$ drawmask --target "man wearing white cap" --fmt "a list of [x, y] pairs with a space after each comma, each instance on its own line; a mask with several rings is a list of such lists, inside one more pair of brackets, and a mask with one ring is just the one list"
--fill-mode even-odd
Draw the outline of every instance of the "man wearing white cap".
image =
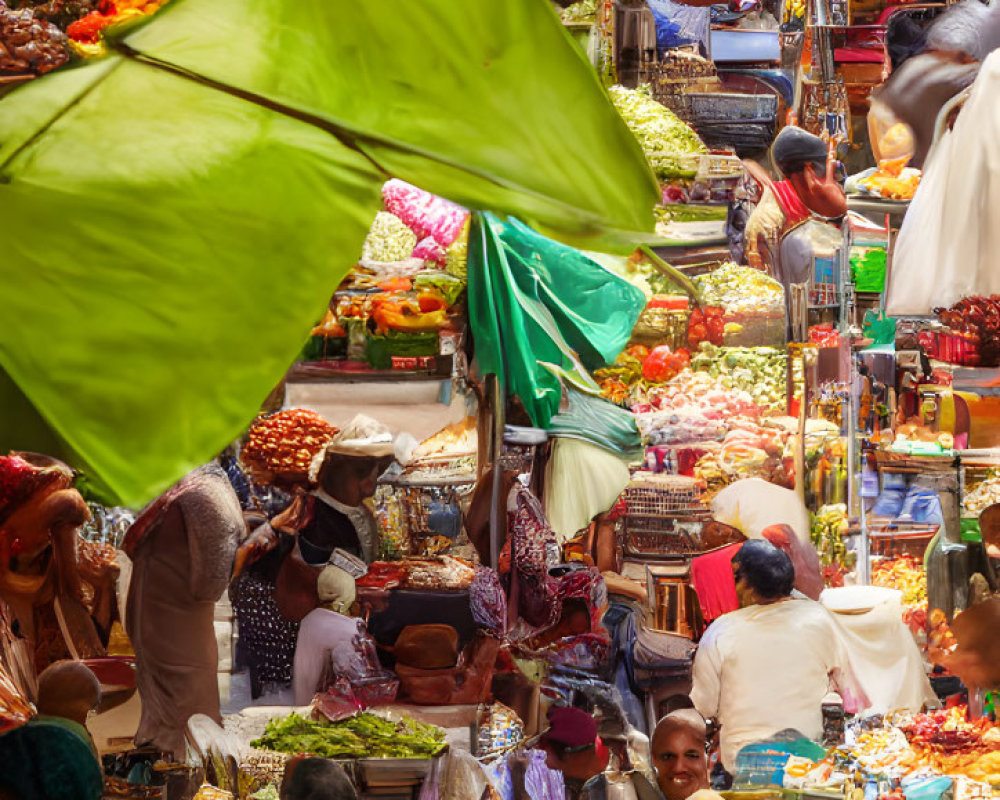
[[299, 705], [308, 705], [315, 695], [324, 691], [340, 677], [352, 682], [371, 675], [380, 670], [377, 661], [373, 663], [375, 646], [362, 621], [352, 616], [356, 608], [356, 588], [354, 576], [339, 567], [328, 566], [321, 571], [316, 583], [321, 605], [305, 616], [301, 623], [294, 656], [292, 681], [295, 703]]
[[339, 548], [370, 563], [378, 556], [378, 538], [375, 520], [363, 501], [374, 494], [379, 474], [387, 468], [393, 457], [393, 438], [387, 428], [369, 417], [359, 415], [314, 458], [309, 478], [318, 484], [310, 496], [299, 499], [287, 510], [274, 519], [271, 524], [274, 529], [298, 532], [298, 544], [303, 560], [308, 564], [318, 566], [326, 563], [335, 548]]

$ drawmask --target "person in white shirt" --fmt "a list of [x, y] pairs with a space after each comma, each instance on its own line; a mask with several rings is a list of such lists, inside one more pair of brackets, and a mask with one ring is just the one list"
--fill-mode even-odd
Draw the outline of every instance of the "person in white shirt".
[[320, 574], [317, 583], [317, 592], [322, 605], [305, 616], [300, 626], [294, 654], [292, 683], [295, 705], [308, 705], [317, 693], [321, 693], [340, 679], [345, 679], [348, 683], [369, 677], [381, 671], [375, 656], [374, 643], [367, 631], [363, 621], [351, 615], [357, 610], [355, 580], [347, 571], [328, 565]]
[[822, 700], [832, 689], [841, 693], [846, 711], [857, 711], [867, 702], [853, 677], [847, 654], [830, 613], [817, 602], [791, 597], [795, 574], [790, 557], [766, 541], [752, 540], [745, 543], [732, 560], [741, 608], [716, 619], [702, 638], [694, 662], [691, 700], [704, 717], [717, 719], [721, 725], [721, 762], [728, 771], [733, 771], [738, 753], [746, 745], [767, 739], [781, 730], [793, 729], [818, 742], [822, 735]]

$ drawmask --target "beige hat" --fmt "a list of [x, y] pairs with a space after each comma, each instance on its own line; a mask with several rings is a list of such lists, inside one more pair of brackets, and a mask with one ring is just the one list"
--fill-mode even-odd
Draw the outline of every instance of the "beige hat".
[[346, 613], [356, 600], [356, 588], [355, 579], [346, 571], [336, 566], [327, 566], [320, 573], [317, 580], [317, 594], [322, 605], [340, 613]]
[[376, 420], [363, 414], [357, 414], [348, 425], [331, 439], [326, 446], [314, 458], [310, 467], [309, 476], [313, 482], [318, 480], [320, 470], [328, 454], [335, 454], [358, 457], [388, 458], [394, 456], [394, 438], [389, 428]]

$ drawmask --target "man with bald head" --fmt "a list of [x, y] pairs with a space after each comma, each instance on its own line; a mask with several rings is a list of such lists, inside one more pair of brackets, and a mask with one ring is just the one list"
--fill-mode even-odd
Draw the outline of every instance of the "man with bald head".
[[656, 772], [658, 786], [666, 800], [685, 800], [697, 791], [710, 788], [706, 748], [707, 740], [707, 727], [704, 719], [695, 709], [681, 709], [664, 716], [656, 726], [651, 741], [651, 759]]
[[38, 677], [37, 721], [55, 723], [72, 731], [89, 743], [96, 756], [97, 752], [86, 724], [90, 712], [96, 709], [101, 700], [101, 686], [95, 674], [84, 664], [78, 661], [64, 660], [55, 663], [46, 668]]

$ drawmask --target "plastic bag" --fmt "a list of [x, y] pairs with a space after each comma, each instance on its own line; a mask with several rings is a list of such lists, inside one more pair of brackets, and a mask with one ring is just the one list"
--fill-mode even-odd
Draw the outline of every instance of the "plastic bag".
[[[894, 344], [896, 332], [896, 320], [873, 310], [868, 310], [865, 315], [863, 332], [865, 337], [873, 339], [873, 345], [887, 345]], [[857, 285], [857, 289], [861, 291], [869, 291], [868, 289], [863, 289], [861, 285]], [[883, 283], [884, 281], [884, 256], [883, 258]], [[873, 289], [872, 291], [882, 291], [882, 289]]]
[[555, 440], [546, 473], [544, 502], [551, 527], [562, 543], [572, 538], [598, 515], [610, 510], [630, 480], [627, 461], [585, 441], [562, 438]]
[[709, 35], [710, 13], [709, 8], [683, 5], [669, 0], [647, 0], [647, 4], [653, 15], [656, 25], [657, 47], [660, 52], [686, 44], [698, 43], [707, 49]]
[[392, 179], [383, 186], [382, 193], [386, 208], [400, 219], [421, 239], [431, 237], [443, 248], [447, 248], [459, 237], [469, 216], [469, 212], [458, 205], [397, 179]]
[[560, 771], [549, 769], [546, 764], [546, 751], [538, 749], [532, 749], [526, 753], [528, 760], [524, 781], [527, 794], [533, 800], [564, 800], [565, 794], [563, 775]]
[[1000, 227], [994, 222], [1000, 205], [1000, 171], [997, 167], [996, 143], [1000, 137], [1000, 108], [995, 101], [1000, 85], [1000, 52], [995, 51], [986, 57], [953, 129], [945, 133], [931, 151], [925, 163], [923, 177], [906, 214], [895, 247], [886, 298], [886, 311], [893, 316], [923, 315], [935, 307], [947, 307], [965, 296], [1000, 294], [1000, 271], [995, 268], [995, 255], [1000, 247]]
[[857, 291], [876, 292], [882, 292], [885, 287], [886, 266], [887, 256], [885, 249], [878, 247], [871, 248], [853, 248], [850, 257], [850, 266], [852, 278]]
[[469, 589], [471, 613], [476, 623], [494, 635], [502, 635], [506, 629], [507, 615], [507, 599], [497, 574], [493, 569], [481, 566], [477, 568]]

